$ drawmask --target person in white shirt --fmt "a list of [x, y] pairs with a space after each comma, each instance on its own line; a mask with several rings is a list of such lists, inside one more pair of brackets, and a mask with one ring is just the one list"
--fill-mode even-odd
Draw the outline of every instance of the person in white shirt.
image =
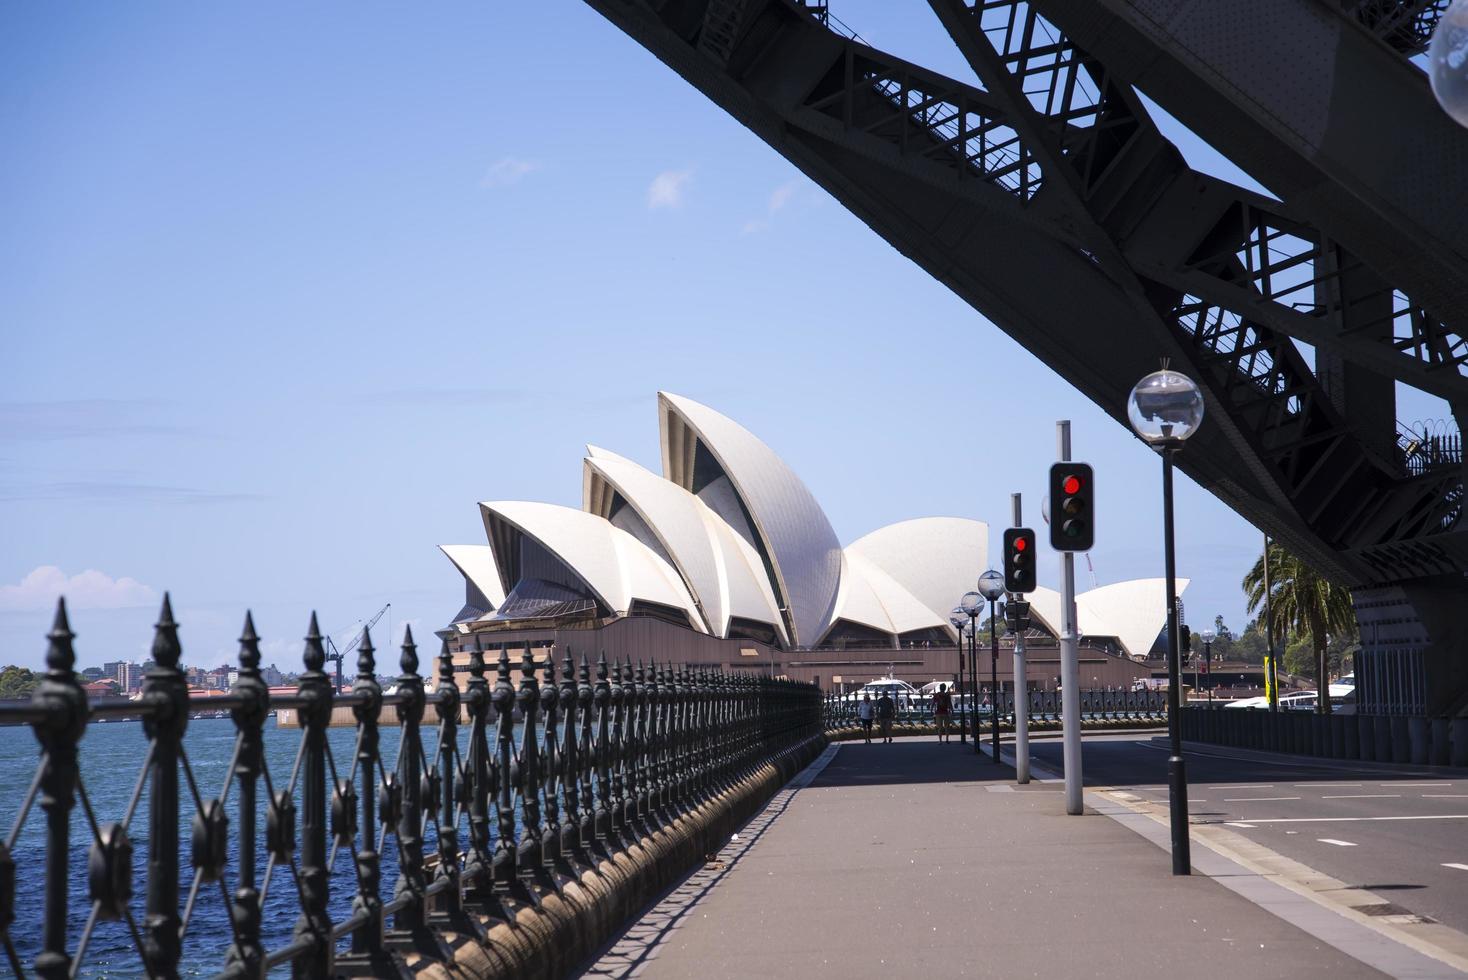
[[874, 706], [871, 700], [870, 693], [866, 693], [863, 698], [858, 704], [858, 718], [863, 729], [866, 743], [870, 744], [872, 727], [874, 716]]

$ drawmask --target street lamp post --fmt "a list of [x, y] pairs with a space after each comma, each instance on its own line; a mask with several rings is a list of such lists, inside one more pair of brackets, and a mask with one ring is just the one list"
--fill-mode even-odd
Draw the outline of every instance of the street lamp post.
[[961, 607], [955, 607], [950, 614], [950, 623], [955, 629], [957, 638], [956, 645], [958, 656], [958, 685], [957, 696], [960, 708], [960, 743], [967, 744], [967, 712], [964, 701], [963, 693], [964, 671], [964, 654], [963, 643], [966, 614]]
[[1203, 675], [1211, 678], [1207, 692], [1207, 699], [1210, 705], [1213, 699], [1212, 695], [1211, 670], [1211, 644], [1216, 637], [1216, 632], [1211, 629], [1205, 629], [1200, 633], [1204, 644], [1203, 663]]
[[1168, 369], [1165, 361], [1162, 369], [1141, 379], [1133, 389], [1128, 400], [1128, 418], [1136, 434], [1161, 453], [1163, 462], [1163, 504], [1169, 684], [1168, 693], [1170, 815], [1173, 875], [1190, 875], [1190, 850], [1185, 763], [1182, 754], [1179, 690], [1181, 685], [1179, 621], [1176, 588], [1173, 505], [1173, 457], [1200, 425], [1205, 411], [1201, 390], [1190, 378]]
[[996, 764], [1000, 764], [1000, 747], [998, 714], [999, 696], [997, 677], [997, 658], [998, 652], [996, 618], [996, 605], [998, 598], [1005, 593], [1004, 575], [991, 569], [981, 575], [978, 584], [981, 595], [989, 601], [991, 629], [991, 717], [993, 760]]
[[971, 673], [974, 683], [976, 700], [973, 716], [974, 720], [973, 737], [975, 753], [981, 752], [981, 742], [979, 731], [977, 696], [979, 685], [978, 679], [976, 618], [982, 610], [983, 598], [978, 592], [968, 591], [961, 598], [959, 609], [969, 618], [968, 633], [970, 637]]

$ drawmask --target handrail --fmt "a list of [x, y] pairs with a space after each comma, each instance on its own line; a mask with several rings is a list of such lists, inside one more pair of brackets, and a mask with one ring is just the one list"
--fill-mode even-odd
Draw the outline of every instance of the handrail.
[[[811, 685], [690, 666], [596, 661], [594, 682], [586, 655], [535, 662], [527, 645], [513, 667], [508, 647], [500, 646], [491, 685], [482, 649], [471, 650], [466, 688], [460, 692], [447, 643], [440, 648], [436, 689], [426, 690], [411, 629], [405, 629], [394, 694], [381, 690], [371, 637], [364, 634], [351, 690], [335, 692], [326, 673], [323, 641], [313, 614], [296, 691], [272, 695], [260, 675], [260, 641], [248, 612], [240, 641], [238, 682], [223, 696], [189, 696], [180, 663], [178, 628], [165, 595], [141, 697], [88, 700], [73, 673], [76, 659], [63, 599], [50, 632], [46, 676], [29, 702], [0, 704], [0, 723], [32, 725], [41, 747], [37, 774], [0, 846], [0, 948], [16, 976], [76, 976], [88, 967], [87, 951], [99, 922], [123, 922], [143, 974], [167, 979], [208, 965], [184, 961], [184, 939], [201, 929], [195, 910], [215, 896], [228, 913], [229, 929], [216, 937], [218, 975], [245, 978], [289, 963], [294, 977], [410, 975], [410, 959], [453, 956], [433, 935], [441, 924], [462, 932], [468, 912], [507, 920], [557, 880], [630, 847], [772, 757], [821, 732], [821, 693]], [[141, 718], [147, 745], [127, 810], [109, 823], [79, 766], [78, 748], [92, 721]], [[185, 735], [193, 711], [228, 710], [235, 730], [233, 754], [217, 796], [199, 780]], [[265, 719], [274, 708], [295, 709], [301, 726], [293, 764], [283, 770], [265, 750]], [[284, 895], [298, 911], [293, 934], [275, 949], [261, 924], [275, 879], [277, 905]], [[18, 904], [14, 874], [4, 873], [18, 858], [45, 865], [41, 901]], [[357, 724], [351, 757], [335, 755], [325, 734], [337, 707], [349, 708]], [[73, 895], [71, 833], [77, 817], [90, 840], [86, 895]], [[130, 826], [147, 790], [146, 879], [136, 882]], [[395, 763], [382, 757], [378, 723], [384, 706], [395, 706], [400, 735]], [[332, 922], [333, 868], [351, 867], [351, 912]], [[15, 850], [34, 808], [45, 816], [45, 856]], [[385, 840], [396, 835], [393, 897], [383, 902]], [[179, 838], [180, 816], [191, 817], [191, 850], [185, 863]], [[459, 746], [460, 705], [468, 712], [467, 749]], [[434, 753], [426, 752], [421, 727], [438, 728]], [[19, 945], [37, 945], [29, 973]]]

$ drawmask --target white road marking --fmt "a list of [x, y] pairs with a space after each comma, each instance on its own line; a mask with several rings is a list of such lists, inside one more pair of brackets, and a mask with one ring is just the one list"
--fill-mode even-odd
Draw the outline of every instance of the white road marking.
[[1444, 798], [1463, 799], [1468, 798], [1468, 794], [1422, 794], [1422, 798]]
[[1254, 824], [1242, 822], [1228, 821], [1227, 821], [1225, 825], [1249, 829], [1254, 829]]
[[1436, 781], [1430, 782], [1408, 782], [1380, 783], [1379, 785], [1385, 787], [1423, 787], [1446, 788], [1451, 786], [1452, 782]]
[[1358, 846], [1354, 843], [1330, 838], [1320, 838], [1318, 841], [1325, 843], [1343, 847], [1351, 847]]
[[1223, 802], [1248, 802], [1271, 801], [1277, 801], [1300, 800], [1302, 797], [1294, 796], [1288, 796], [1284, 797], [1248, 798], [1225, 798]]
[[1459, 819], [1468, 819], [1468, 814], [1457, 814], [1455, 815], [1410, 815], [1355, 817], [1284, 818], [1270, 818], [1264, 819], [1246, 818], [1249, 822], [1263, 824], [1284, 823], [1319, 822], [1352, 822], [1377, 821], [1422, 820]]
[[1468, 871], [1468, 864], [1458, 863], [1445, 863], [1441, 866]]
[[1353, 794], [1351, 795], [1322, 795], [1321, 799], [1346, 799], [1369, 798], [1400, 798], [1402, 794]]
[[1292, 784], [1296, 788], [1358, 788], [1364, 784], [1357, 782], [1343, 782], [1341, 783], [1302, 783]]
[[1207, 787], [1213, 790], [1245, 789], [1248, 788], [1274, 788], [1274, 784], [1230, 784], [1228, 785], [1215, 785]]

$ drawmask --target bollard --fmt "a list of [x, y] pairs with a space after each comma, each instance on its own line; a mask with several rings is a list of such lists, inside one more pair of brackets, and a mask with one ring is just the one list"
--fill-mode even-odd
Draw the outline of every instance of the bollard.
[[1449, 764], [1456, 767], [1468, 767], [1468, 718], [1459, 717], [1452, 719], [1449, 725], [1450, 757]]
[[1376, 761], [1374, 715], [1360, 715], [1357, 720], [1359, 745], [1358, 756], [1361, 761]]
[[1414, 716], [1408, 719], [1409, 747], [1409, 761], [1415, 765], [1423, 765], [1427, 764], [1429, 752], [1429, 726], [1426, 717]]
[[1391, 761], [1401, 764], [1409, 763], [1411, 755], [1407, 716], [1401, 715], [1391, 716], [1390, 724]]
[[1449, 718], [1433, 718], [1431, 722], [1430, 733], [1429, 763], [1436, 766], [1445, 766], [1449, 764], [1450, 758], [1449, 729]]

